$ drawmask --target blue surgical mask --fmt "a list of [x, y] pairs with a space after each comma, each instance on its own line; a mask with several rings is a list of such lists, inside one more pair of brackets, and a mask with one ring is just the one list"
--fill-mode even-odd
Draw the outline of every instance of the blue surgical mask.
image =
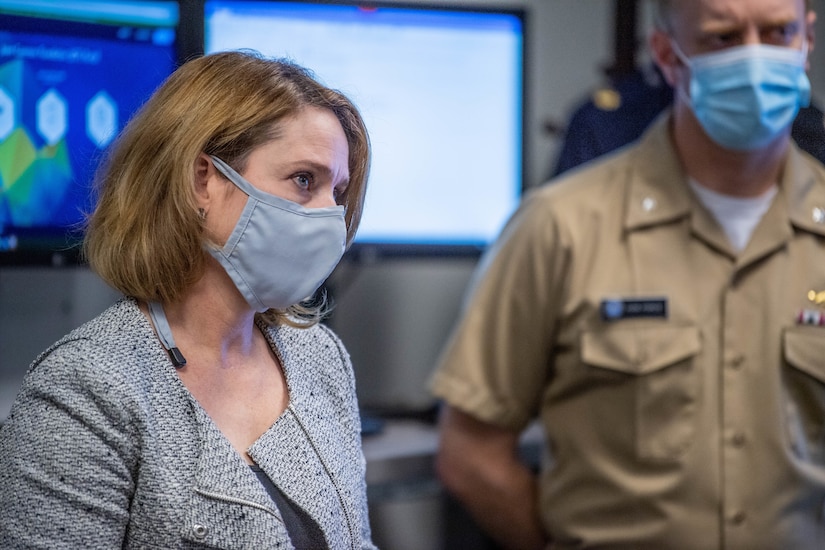
[[219, 158], [211, 156], [214, 166], [249, 198], [229, 238], [223, 247], [207, 246], [208, 251], [224, 268], [250, 306], [260, 312], [270, 309], [282, 309], [295, 304], [311, 296], [330, 274], [342, 257], [346, 241], [346, 228], [343, 206], [316, 208], [306, 208], [296, 203], [259, 190]]
[[691, 108], [707, 134], [718, 144], [728, 149], [743, 151], [757, 150], [767, 145], [791, 125], [800, 108], [810, 103], [810, 83], [805, 71], [807, 45], [803, 44], [802, 50], [768, 45], [748, 45], [735, 47], [716, 52], [694, 56], [688, 59], [674, 42], [673, 47], [678, 57], [689, 67], [691, 74], [688, 98], [683, 90], [677, 91]]

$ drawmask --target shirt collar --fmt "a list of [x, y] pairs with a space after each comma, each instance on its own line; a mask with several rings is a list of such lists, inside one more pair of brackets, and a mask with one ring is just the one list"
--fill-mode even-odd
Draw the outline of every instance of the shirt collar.
[[673, 147], [669, 133], [669, 113], [665, 113], [657, 118], [641, 139], [640, 144], [631, 152], [629, 162], [631, 172], [625, 219], [625, 230], [632, 230], [670, 222], [690, 214], [693, 198], [686, 181], [686, 177]]
[[811, 161], [793, 142], [786, 164], [781, 187], [781, 191], [784, 195], [791, 224], [798, 228], [818, 235], [825, 236], [825, 187], [822, 183], [825, 179], [825, 167]]
[[[631, 174], [625, 220], [625, 229], [630, 231], [650, 226], [671, 222], [690, 215], [694, 207], [695, 200], [687, 182], [687, 177], [679, 161], [669, 133], [670, 113], [666, 112], [656, 119], [641, 139], [639, 146], [632, 151], [630, 160]], [[786, 217], [793, 226], [825, 237], [825, 178], [825, 168], [811, 162], [796, 144], [792, 142], [779, 186], [787, 209]]]

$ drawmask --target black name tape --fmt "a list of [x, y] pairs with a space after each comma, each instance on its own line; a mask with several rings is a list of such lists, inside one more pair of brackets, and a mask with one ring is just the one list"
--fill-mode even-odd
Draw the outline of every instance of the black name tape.
[[607, 299], [601, 300], [600, 309], [602, 320], [607, 321], [614, 321], [623, 319], [638, 318], [667, 318], [667, 299], [660, 297], [652, 297], [648, 298], [627, 298]]

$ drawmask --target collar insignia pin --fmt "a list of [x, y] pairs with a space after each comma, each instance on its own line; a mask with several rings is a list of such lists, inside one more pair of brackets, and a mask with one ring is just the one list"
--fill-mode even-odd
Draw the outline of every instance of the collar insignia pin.
[[821, 291], [809, 290], [807, 294], [808, 300], [813, 303], [819, 305], [825, 303], [825, 291]]

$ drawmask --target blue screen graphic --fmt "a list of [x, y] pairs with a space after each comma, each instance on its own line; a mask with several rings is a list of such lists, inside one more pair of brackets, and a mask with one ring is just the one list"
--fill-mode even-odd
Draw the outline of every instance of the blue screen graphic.
[[[85, 3], [95, 9], [65, 13], [56, 2], [54, 14], [47, 9], [28, 13], [7, 8], [21, 3], [0, 1], [0, 254], [28, 250], [60, 250], [78, 243], [82, 221], [94, 202], [92, 183], [94, 173], [106, 150], [131, 116], [176, 66], [175, 32], [177, 19], [177, 4], [168, 2], [141, 3], [112, 1]], [[129, 10], [137, 6], [139, 12], [149, 6], [161, 9], [162, 19], [156, 20], [131, 16]]]

